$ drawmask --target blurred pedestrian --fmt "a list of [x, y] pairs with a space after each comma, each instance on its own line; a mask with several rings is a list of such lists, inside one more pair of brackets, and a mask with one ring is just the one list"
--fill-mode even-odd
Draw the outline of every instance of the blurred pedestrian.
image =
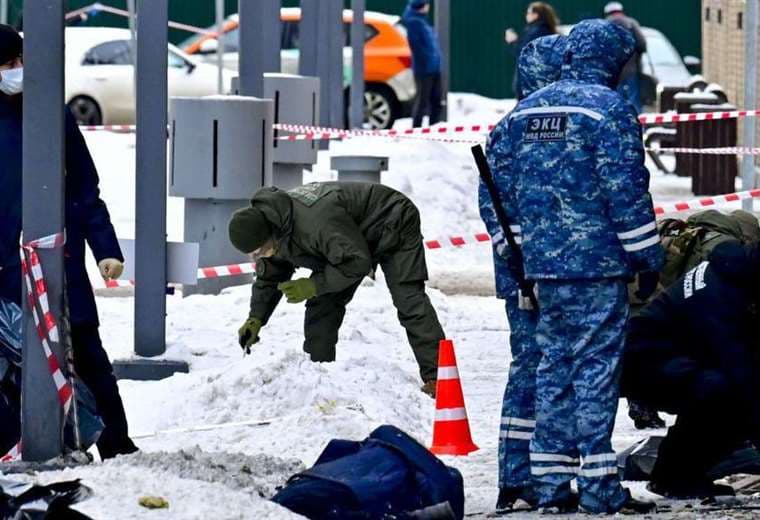
[[429, 20], [430, 0], [410, 0], [403, 14], [402, 21], [407, 30], [409, 43], [412, 53], [412, 64], [417, 92], [413, 112], [413, 127], [421, 127], [424, 116], [429, 116], [429, 124], [433, 125], [441, 121], [442, 105], [442, 58], [440, 46], [433, 27]]
[[[513, 28], [508, 28], [505, 32], [505, 40], [513, 52], [517, 61], [522, 51], [528, 43], [540, 37], [556, 34], [559, 20], [554, 9], [550, 4], [543, 2], [532, 2], [528, 7], [525, 15], [526, 25], [521, 35], [518, 35]], [[518, 100], [523, 99], [528, 94], [523, 91], [522, 80], [519, 67], [516, 67], [513, 82], [513, 90]]]
[[[99, 337], [97, 308], [85, 265], [85, 241], [89, 245], [104, 279], [117, 279], [123, 271], [123, 257], [105, 203], [100, 199], [98, 175], [86, 144], [73, 116], [66, 108], [60, 107], [65, 114], [65, 223], [66, 239], [64, 259], [75, 371], [93, 394], [105, 427], [97, 443], [100, 455], [104, 459], [138, 450], [128, 436], [127, 421], [112, 367]], [[23, 75], [22, 40], [18, 32], [10, 26], [0, 24], [0, 152], [3, 162], [0, 175], [0, 295], [20, 305], [22, 298], [19, 245], [22, 228], [22, 123]]]
[[635, 107], [638, 113], [642, 112], [641, 91], [640, 84], [642, 75], [641, 62], [642, 55], [647, 51], [647, 45], [645, 37], [637, 20], [636, 20], [624, 14], [624, 6], [619, 2], [609, 2], [604, 9], [604, 13], [608, 21], [621, 26], [630, 31], [636, 41], [635, 53], [626, 64], [621, 74], [617, 88], [618, 92]]

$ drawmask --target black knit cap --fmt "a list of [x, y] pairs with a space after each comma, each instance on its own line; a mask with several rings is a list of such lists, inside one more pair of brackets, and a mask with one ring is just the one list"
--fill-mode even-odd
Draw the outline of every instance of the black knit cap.
[[23, 47], [23, 41], [16, 29], [9, 25], [0, 24], [0, 66], [14, 60], [22, 55]]
[[233, 215], [229, 223], [229, 234], [230, 240], [235, 248], [245, 254], [252, 253], [263, 245], [272, 238], [272, 233], [270, 225], [262, 212], [256, 208], [253, 207], [237, 210]]

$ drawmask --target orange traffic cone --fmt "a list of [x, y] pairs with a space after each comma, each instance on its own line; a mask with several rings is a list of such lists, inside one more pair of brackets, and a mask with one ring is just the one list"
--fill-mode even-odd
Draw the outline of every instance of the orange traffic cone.
[[433, 442], [430, 451], [435, 454], [450, 455], [466, 455], [479, 449], [472, 441], [461, 384], [459, 377], [453, 342], [449, 340], [441, 340], [439, 346], [439, 362], [436, 393], [436, 408], [433, 435]]

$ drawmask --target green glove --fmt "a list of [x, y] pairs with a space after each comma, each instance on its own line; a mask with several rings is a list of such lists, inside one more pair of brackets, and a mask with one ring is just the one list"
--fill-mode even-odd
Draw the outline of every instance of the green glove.
[[250, 350], [251, 346], [259, 341], [258, 333], [262, 327], [262, 322], [258, 318], [250, 317], [238, 331], [239, 339], [239, 343], [245, 354], [250, 354]]
[[280, 283], [277, 288], [286, 296], [288, 303], [299, 303], [314, 297], [317, 293], [316, 284], [309, 278], [302, 278], [298, 279]]

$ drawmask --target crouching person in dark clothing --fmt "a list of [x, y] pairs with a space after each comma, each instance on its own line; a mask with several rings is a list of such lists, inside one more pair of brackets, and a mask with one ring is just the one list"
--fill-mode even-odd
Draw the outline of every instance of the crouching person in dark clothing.
[[[104, 280], [118, 278], [123, 270], [123, 257], [106, 207], [99, 195], [97, 172], [82, 135], [72, 115], [66, 110], [65, 117], [65, 221], [66, 241], [64, 257], [75, 369], [78, 375], [93, 393], [105, 427], [97, 444], [102, 459], [133, 452], [137, 449], [128, 436], [127, 421], [112, 368], [101, 342], [98, 331], [99, 324], [95, 300], [85, 266], [85, 241], [90, 246]], [[0, 153], [3, 158], [0, 170], [0, 276], [0, 295], [20, 305], [22, 297], [19, 244], [22, 227], [22, 127], [23, 65], [21, 56], [22, 42], [20, 35], [11, 27], [0, 24]]]
[[757, 333], [760, 298], [760, 245], [747, 246], [731, 241], [717, 247], [706, 262], [701, 263], [647, 306], [630, 322], [623, 371], [623, 394], [678, 417], [661, 444], [652, 476], [651, 491], [674, 498], [705, 497], [731, 493], [730, 487], [715, 485], [705, 476], [709, 470], [746, 441], [760, 439], [760, 342]]
[[[365, 277], [373, 274], [378, 265], [382, 268], [399, 320], [405, 329], [425, 384], [422, 390], [431, 395], [435, 394], [439, 341], [444, 338], [444, 333], [425, 290], [427, 271], [418, 210], [408, 198], [393, 189], [380, 185], [355, 182], [310, 183], [286, 192], [275, 188], [263, 188], [255, 194], [249, 207], [235, 212], [229, 228], [231, 242], [240, 251], [254, 256], [257, 276], [253, 288], [249, 318], [239, 332], [240, 346], [247, 350], [259, 340], [258, 333], [269, 320], [284, 293], [289, 303], [306, 302], [304, 350], [318, 363], [335, 361], [338, 333], [348, 304]], [[296, 267], [311, 269], [311, 277], [291, 280]]]

